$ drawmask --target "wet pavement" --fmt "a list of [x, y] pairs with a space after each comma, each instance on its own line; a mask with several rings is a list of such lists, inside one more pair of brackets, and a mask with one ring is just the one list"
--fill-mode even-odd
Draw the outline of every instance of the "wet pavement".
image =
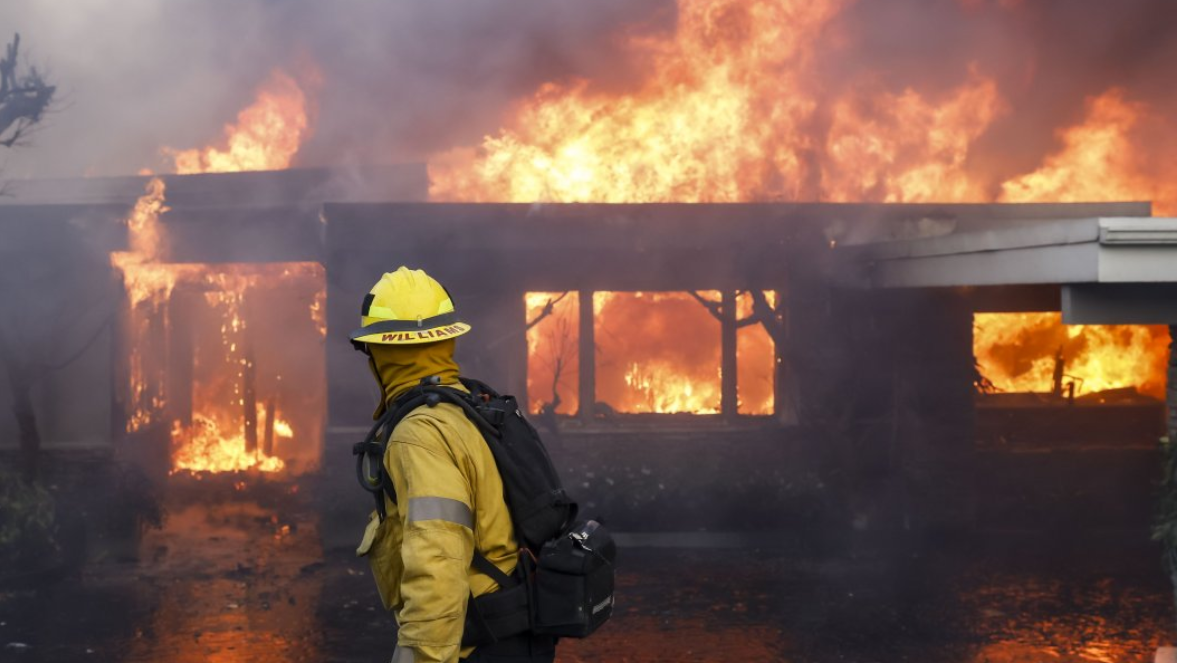
[[[1120, 534], [1063, 541], [1059, 537], [991, 535], [965, 543], [822, 541], [798, 535], [796, 545], [737, 549], [622, 548], [619, 559], [618, 606], [614, 619], [590, 640], [562, 643], [559, 662], [609, 661], [964, 662], [971, 663], [1150, 662], [1157, 646], [1173, 642], [1172, 593], [1162, 573], [1157, 550], [1143, 538]], [[260, 498], [246, 491], [214, 502], [172, 503], [165, 527], [145, 534], [135, 561], [110, 553], [89, 565], [81, 576], [35, 590], [0, 592], [0, 661], [177, 661], [182, 662], [381, 661], [388, 658], [396, 639], [390, 616], [382, 612], [364, 562], [345, 550], [323, 551], [315, 513], [295, 494], [272, 490]]]

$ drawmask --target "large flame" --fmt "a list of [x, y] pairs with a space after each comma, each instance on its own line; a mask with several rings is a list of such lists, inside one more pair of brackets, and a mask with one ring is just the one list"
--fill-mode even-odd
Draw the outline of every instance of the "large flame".
[[520, 106], [508, 127], [483, 141], [480, 151], [458, 150], [435, 158], [429, 166], [434, 200], [596, 202], [731, 202], [755, 200], [964, 200], [984, 194], [984, 188], [969, 179], [963, 168], [970, 145], [1004, 109], [994, 81], [973, 71], [967, 83], [933, 103], [911, 88], [897, 95], [879, 90], [867, 80], [847, 96], [830, 100], [814, 75], [816, 38], [846, 3], [839, 0], [679, 0], [677, 30], [670, 37], [632, 42], [632, 46], [649, 54], [652, 73], [637, 92], [618, 96], [596, 92], [586, 80], [567, 85], [547, 84]]
[[[155, 177], [129, 217], [130, 251], [112, 254], [112, 264], [122, 272], [130, 308], [128, 328], [129, 364], [128, 431], [132, 432], [172, 416], [173, 471], [238, 471], [253, 468], [271, 473], [286, 467], [275, 441], [295, 439], [295, 426], [283, 417], [276, 401], [279, 391], [288, 397], [293, 391], [280, 385], [281, 375], [258, 376], [255, 338], [261, 334], [251, 324], [267, 324], [264, 316], [245, 314], [251, 300], [277, 288], [308, 289], [313, 293], [303, 309], [319, 338], [325, 335], [325, 292], [322, 266], [316, 263], [257, 264], [222, 264], [168, 263], [164, 231], [159, 218], [165, 211], [163, 182]], [[222, 145], [181, 151], [165, 148], [178, 174], [288, 169], [309, 130], [306, 93], [290, 75], [276, 69], [259, 89], [255, 101], [239, 113], [235, 124], [226, 125]], [[204, 332], [203, 342], [192, 341], [191, 369], [190, 404], [168, 398], [168, 380], [179, 367], [167, 366], [176, 354], [172, 310], [177, 289], [183, 289], [181, 308], [205, 321], [184, 320], [186, 335]], [[307, 429], [307, 417], [300, 425]]]
[[177, 150], [165, 149], [165, 153], [173, 157], [175, 170], [179, 174], [273, 170], [287, 169], [308, 133], [309, 125], [306, 94], [293, 77], [276, 69], [261, 87], [253, 104], [239, 112], [236, 123], [225, 126], [223, 145], [218, 147], [211, 146], [200, 149]]
[[[1059, 147], [1031, 172], [1003, 180], [969, 170], [973, 145], [1008, 108], [995, 81], [975, 67], [961, 73], [961, 84], [937, 95], [913, 89], [891, 92], [868, 74], [834, 90], [823, 84], [817, 64], [818, 39], [851, 0], [678, 0], [676, 28], [667, 36], [629, 39], [629, 48], [644, 55], [650, 74], [632, 93], [601, 92], [589, 81], [545, 84], [517, 106], [500, 131], [485, 138], [477, 149], [458, 149], [435, 157], [429, 164], [432, 199], [445, 201], [574, 202], [734, 202], [779, 200], [914, 202], [1016, 202], [1153, 200], [1159, 213], [1177, 213], [1177, 183], [1168, 152], [1150, 145], [1147, 136], [1174, 129], [1169, 121], [1117, 88], [1089, 100], [1083, 120], [1059, 132]], [[597, 377], [604, 398], [615, 383], [643, 397], [631, 407], [641, 411], [679, 410], [712, 411], [716, 406], [714, 367], [694, 376], [657, 358], [658, 343], [650, 355], [635, 354]], [[1074, 370], [1099, 364], [1104, 373], [1083, 378], [1087, 392], [1131, 383], [1151, 394], [1152, 368], [1165, 355], [1159, 343], [1141, 343], [1141, 361], [1113, 371], [1115, 344], [1091, 341], [1099, 334], [1091, 328], [1061, 332], [1091, 344], [1083, 359], [1067, 358]], [[653, 313], [635, 298], [613, 298], [603, 311], [605, 329]], [[773, 355], [762, 349], [743, 353], [742, 367], [773, 366]], [[1023, 349], [1027, 362], [1053, 366], [1056, 349]], [[537, 354], [554, 351], [529, 334], [533, 365], [544, 362]], [[661, 344], [691, 344], [667, 330]], [[1120, 328], [1122, 333], [1151, 338], [1144, 328]], [[566, 386], [560, 396], [564, 410], [575, 400]], [[697, 365], [714, 366], [710, 346]], [[1041, 369], [1034, 376], [1021, 378], [1041, 387]], [[1002, 7], [1017, 7], [1018, 0], [999, 0]], [[978, 0], [960, 0], [967, 9]]]
[[1007, 392], [1040, 392], [1069, 391], [1067, 385], [1074, 382], [1076, 396], [1113, 389], [1134, 388], [1140, 393], [1164, 399], [1169, 338], [1166, 326], [1133, 326], [1063, 325], [1060, 313], [989, 313], [975, 315], [974, 350], [980, 372], [996, 390]]
[[1148, 151], [1140, 144], [1148, 139], [1140, 131], [1141, 126], [1166, 121], [1153, 115], [1145, 105], [1127, 100], [1122, 90], [1116, 88], [1088, 101], [1086, 116], [1082, 122], [1059, 132], [1062, 146], [1058, 152], [1049, 156], [1038, 170], [1002, 184], [1001, 200], [1007, 202], [1061, 202], [1154, 200], [1154, 212], [1164, 215], [1177, 214], [1177, 181], [1168, 170], [1148, 171]]
[[[295, 438], [295, 429], [275, 401], [279, 395], [290, 399], [291, 389], [281, 387], [281, 375], [257, 377], [256, 338], [261, 332], [250, 329], [250, 324], [265, 324], [264, 317], [245, 314], [252, 298], [261, 298], [276, 288], [297, 288], [314, 293], [304, 308], [307, 326], [318, 339], [320, 322], [313, 317], [322, 309], [323, 269], [318, 263], [226, 264], [166, 263], [165, 232], [159, 218], [166, 211], [164, 183], [157, 178], [151, 180], [128, 220], [130, 251], [111, 254], [112, 264], [122, 273], [128, 298], [129, 397], [127, 429], [130, 433], [172, 417], [173, 471], [237, 471], [252, 468], [273, 473], [286, 467], [275, 441]], [[184, 332], [197, 339], [192, 341], [191, 403], [180, 403], [169, 397], [169, 380], [180, 367], [169, 365], [177, 351], [173, 321], [177, 295], [187, 313]], [[285, 322], [283, 342], [290, 343], [294, 333]], [[256, 414], [248, 417], [249, 397], [255, 404]]]

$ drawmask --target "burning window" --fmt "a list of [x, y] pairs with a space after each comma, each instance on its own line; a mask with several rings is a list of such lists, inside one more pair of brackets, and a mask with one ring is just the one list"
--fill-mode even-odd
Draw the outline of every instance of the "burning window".
[[[674, 413], [717, 414], [725, 409], [723, 370], [726, 362], [736, 377], [729, 389], [738, 414], [769, 415], [774, 412], [777, 363], [774, 341], [766, 326], [776, 324], [776, 293], [731, 293], [735, 314], [728, 321], [722, 313], [724, 300], [719, 291], [694, 292], [592, 292], [593, 321], [589, 330], [581, 322], [583, 293], [527, 293], [528, 390], [531, 411], [571, 415], [580, 412], [583, 388], [591, 388], [595, 394], [595, 414], [620, 413]], [[580, 332], [592, 333], [592, 357], [580, 357], [585, 348]], [[591, 361], [589, 376], [580, 375], [585, 361]]]
[[974, 319], [974, 352], [982, 380], [981, 388], [990, 392], [1035, 392], [1077, 396], [1109, 393], [1115, 389], [1163, 399], [1169, 339], [1168, 328], [1163, 326], [1107, 325], [1063, 325], [1060, 312], [1040, 313], [977, 313]]
[[720, 294], [716, 290], [694, 294], [683, 292], [596, 292], [593, 297], [597, 400], [619, 413], [679, 413], [714, 414], [721, 411], [721, 324], [703, 302], [718, 303]]

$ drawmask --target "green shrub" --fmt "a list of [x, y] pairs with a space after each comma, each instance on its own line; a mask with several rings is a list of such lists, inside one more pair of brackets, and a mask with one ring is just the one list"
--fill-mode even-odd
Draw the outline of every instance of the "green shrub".
[[56, 551], [55, 532], [56, 528], [54, 500], [50, 493], [37, 484], [24, 481], [20, 476], [12, 472], [0, 470], [0, 562], [5, 568], [22, 567]]
[[1171, 440], [1166, 437], [1161, 440], [1163, 456], [1164, 475], [1160, 487], [1160, 508], [1153, 530], [1153, 539], [1161, 542], [1169, 572], [1177, 579], [1177, 447], [1177, 440]]

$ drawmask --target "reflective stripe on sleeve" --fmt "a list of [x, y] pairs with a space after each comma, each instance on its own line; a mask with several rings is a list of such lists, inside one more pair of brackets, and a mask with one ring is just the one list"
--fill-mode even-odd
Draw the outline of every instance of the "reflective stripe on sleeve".
[[398, 645], [394, 651], [391, 661], [391, 663], [414, 663], [414, 657], [413, 650], [409, 648], [405, 648]]
[[470, 507], [456, 499], [437, 497], [418, 497], [410, 499], [408, 509], [408, 523], [431, 520], [441, 520], [457, 524], [473, 530], [473, 516]]

